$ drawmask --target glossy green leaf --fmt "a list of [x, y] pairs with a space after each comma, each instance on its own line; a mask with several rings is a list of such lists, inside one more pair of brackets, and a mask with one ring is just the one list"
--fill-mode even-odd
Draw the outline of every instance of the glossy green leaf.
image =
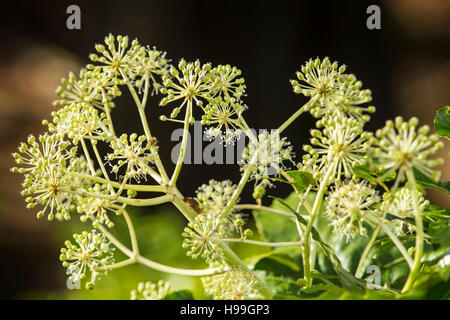
[[450, 106], [446, 106], [438, 110], [437, 114], [434, 120], [434, 126], [437, 134], [446, 138], [450, 139]]
[[163, 300], [194, 300], [194, 298], [192, 292], [189, 290], [183, 289], [185, 290], [180, 290], [169, 293]]
[[311, 173], [305, 171], [291, 170], [293, 171], [288, 171], [286, 172], [289, 176], [293, 178], [295, 182], [293, 184], [295, 188], [298, 192], [303, 192], [311, 185], [315, 185], [316, 181]]
[[[365, 282], [358, 279], [351, 273], [346, 270], [337, 256], [332, 247], [331, 247], [323, 241], [319, 233], [316, 228], [312, 227], [311, 232], [311, 236], [313, 240], [317, 241], [324, 254], [330, 262], [340, 281], [343, 286], [353, 292], [360, 292], [362, 288], [366, 286]], [[300, 223], [307, 225], [306, 220], [294, 210], [288, 203], [281, 199], [276, 198], [280, 202], [295, 215]]]
[[[262, 210], [255, 210], [253, 213], [255, 220], [256, 226], [259, 232], [265, 240], [270, 242], [293, 241], [299, 241], [299, 235], [295, 224], [291, 218], [283, 216]], [[295, 205], [298, 201], [298, 197], [295, 193], [291, 193], [291, 195], [285, 200], [289, 203]], [[274, 200], [271, 207], [276, 209], [285, 210], [284, 206]]]
[[450, 195], [450, 181], [440, 181], [436, 182], [418, 170], [414, 169], [414, 173], [416, 181], [419, 184], [426, 188], [430, 188], [439, 190], [444, 191], [448, 194]]

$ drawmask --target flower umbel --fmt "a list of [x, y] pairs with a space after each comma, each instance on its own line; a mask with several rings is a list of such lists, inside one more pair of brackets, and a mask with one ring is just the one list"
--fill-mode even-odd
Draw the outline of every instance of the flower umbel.
[[298, 94], [302, 94], [310, 99], [307, 108], [313, 116], [320, 117], [327, 115], [333, 116], [340, 115], [344, 115], [358, 118], [364, 121], [369, 121], [368, 115], [363, 115], [363, 112], [375, 113], [375, 107], [369, 107], [365, 108], [358, 106], [371, 101], [371, 94], [370, 90], [361, 90], [362, 85], [362, 81], [357, 81], [355, 76], [351, 74], [344, 74], [346, 69], [345, 65], [339, 66], [337, 62], [331, 63], [328, 57], [321, 59], [310, 60], [301, 67], [301, 71], [297, 72], [297, 80], [291, 80], [294, 92]]
[[[311, 131], [312, 138], [311, 145], [306, 145], [302, 148], [311, 155], [304, 158], [304, 161], [316, 161], [321, 175], [334, 163], [337, 165], [333, 176], [335, 180], [340, 181], [342, 173], [348, 178], [352, 177], [353, 171], [352, 167], [363, 164], [366, 160], [366, 155], [370, 147], [369, 140], [371, 133], [363, 131], [362, 126], [356, 119], [339, 117], [330, 119], [322, 119], [321, 124], [325, 128], [321, 131], [315, 129]], [[311, 168], [311, 163], [304, 163]]]
[[163, 77], [164, 88], [160, 89], [162, 93], [168, 95], [161, 100], [160, 105], [164, 106], [171, 102], [183, 99], [183, 101], [180, 106], [174, 109], [171, 115], [171, 118], [176, 118], [184, 105], [189, 101], [195, 101], [196, 105], [200, 106], [204, 105], [202, 99], [208, 99], [209, 95], [208, 94], [211, 86], [208, 82], [207, 74], [211, 67], [210, 64], [201, 65], [199, 60], [187, 63], [183, 58], [178, 65], [178, 69], [172, 66], [169, 72], [172, 78], [167, 75]]
[[[108, 74], [113, 78], [122, 76], [124, 79], [130, 77], [128, 78], [134, 79], [136, 75], [133, 69], [134, 65], [134, 57], [136, 57], [141, 47], [136, 39], [131, 42], [131, 46], [129, 46], [129, 40], [128, 36], [122, 36], [120, 35], [116, 37], [111, 34], [109, 34], [105, 39], [106, 48], [103, 44], [96, 44], [95, 47], [96, 51], [100, 54], [100, 58], [97, 54], [92, 54], [88, 57], [94, 62], [99, 62], [104, 64], [100, 66], [104, 72]], [[87, 66], [90, 68], [94, 68], [94, 66]]]
[[396, 182], [396, 186], [405, 179], [406, 172], [414, 168], [436, 181], [440, 178], [440, 171], [431, 169], [436, 166], [442, 164], [443, 159], [427, 159], [438, 150], [442, 148], [443, 144], [436, 135], [429, 135], [430, 128], [426, 125], [417, 129], [418, 123], [418, 119], [414, 117], [407, 122], [404, 121], [402, 117], [396, 117], [395, 122], [391, 121], [387, 121], [385, 127], [376, 131], [376, 138], [373, 139], [374, 148], [372, 149], [371, 156], [372, 159], [371, 164], [374, 169], [381, 171], [385, 171], [384, 175], [388, 176], [394, 172], [398, 171]]
[[294, 155], [292, 151], [292, 147], [285, 137], [281, 138], [276, 130], [270, 133], [264, 132], [258, 135], [258, 141], [256, 145], [252, 140], [244, 150], [242, 155], [243, 163], [240, 170], [245, 170], [249, 166], [253, 166], [252, 171], [251, 178], [255, 180], [257, 185], [267, 186], [272, 187], [271, 176], [279, 175], [281, 171], [287, 169], [287, 163], [293, 163], [293, 159]]
[[[111, 163], [113, 173], [118, 174], [121, 167], [125, 167], [125, 171], [124, 175], [127, 180], [132, 178], [139, 182], [141, 178], [146, 179], [147, 175], [152, 174], [153, 171], [150, 166], [151, 162], [153, 162], [157, 150], [156, 139], [147, 142], [147, 138], [143, 135], [138, 137], [137, 134], [131, 134], [129, 138], [125, 133], [116, 140], [111, 141], [111, 148], [115, 151], [107, 155], [107, 160]], [[111, 162], [116, 160], [118, 161], [115, 165]]]
[[212, 82], [211, 91], [212, 98], [218, 95], [222, 95], [225, 98], [231, 99], [232, 102], [239, 101], [241, 100], [241, 97], [245, 95], [245, 82], [244, 78], [240, 77], [242, 71], [235, 67], [231, 67], [230, 65], [218, 65], [210, 70], [209, 74], [210, 80]]
[[346, 236], [347, 240], [351, 239], [358, 233], [363, 236], [367, 234], [367, 230], [362, 226], [366, 215], [376, 211], [371, 206], [379, 202], [380, 198], [375, 190], [365, 182], [356, 182], [350, 179], [348, 182], [338, 185], [332, 193], [327, 198], [327, 203], [326, 212], [331, 219], [334, 230]]
[[211, 138], [215, 138], [220, 136], [225, 143], [230, 143], [240, 138], [242, 131], [240, 128], [242, 120], [241, 116], [246, 107], [227, 98], [223, 99], [219, 98], [213, 101], [204, 108], [204, 114], [202, 117], [202, 125], [210, 126], [205, 131], [206, 135]]
[[217, 243], [217, 241], [225, 236], [224, 220], [219, 217], [209, 214], [200, 214], [195, 218], [194, 222], [190, 222], [182, 234], [184, 238], [183, 244], [183, 248], [188, 248], [187, 255], [192, 257], [194, 259], [201, 257], [209, 264], [222, 260], [222, 253]]
[[137, 289], [132, 290], [130, 296], [131, 294], [131, 300], [160, 300], [164, 299], [171, 290], [170, 283], [160, 279], [157, 283], [149, 282], [151, 281], [145, 282], [139, 282]]
[[53, 123], [48, 123], [49, 132], [54, 132], [62, 136], [66, 135], [70, 139], [76, 144], [83, 138], [105, 140], [111, 136], [111, 133], [108, 127], [109, 121], [104, 113], [99, 111], [90, 105], [84, 105], [80, 103], [74, 103], [52, 113], [53, 119]]
[[114, 263], [113, 254], [114, 249], [109, 242], [105, 239], [104, 235], [99, 233], [95, 230], [89, 232], [85, 231], [80, 234], [74, 234], [75, 244], [68, 240], [64, 243], [66, 247], [61, 249], [60, 259], [63, 263], [63, 266], [67, 268], [67, 273], [70, 274], [70, 279], [75, 283], [85, 279], [89, 272], [91, 276], [89, 280], [86, 284], [86, 288], [92, 288], [98, 278], [103, 273], [99, 268], [104, 268]]
[[243, 270], [233, 269], [222, 274], [209, 277], [202, 278], [206, 292], [212, 296], [216, 300], [241, 300], [256, 299], [260, 298], [259, 292], [256, 288], [257, 281], [256, 276], [249, 272]]
[[37, 215], [38, 218], [43, 217], [45, 212], [49, 211], [47, 219], [52, 220], [56, 216], [58, 220], [69, 220], [70, 216], [69, 211], [73, 209], [73, 190], [78, 186], [73, 183], [73, 179], [69, 172], [79, 169], [80, 163], [76, 158], [76, 147], [68, 149], [69, 143], [63, 140], [61, 136], [44, 134], [38, 137], [38, 142], [34, 136], [29, 136], [27, 143], [22, 143], [19, 147], [19, 153], [14, 153], [13, 156], [17, 164], [26, 166], [21, 168], [11, 168], [12, 172], [24, 174], [24, 178], [22, 195], [26, 196], [27, 208], [32, 209], [38, 204], [44, 207]]
[[[418, 205], [421, 212], [423, 212], [426, 206], [429, 205], [429, 201], [424, 199], [423, 195], [418, 191], [413, 190], [407, 187], [403, 187], [392, 193], [385, 193], [383, 196], [384, 199], [382, 203], [380, 208], [383, 212], [388, 213], [401, 218], [409, 218], [414, 219], [415, 213], [414, 200], [413, 193], [417, 192]], [[414, 225], [399, 219], [396, 219], [390, 223], [394, 226], [394, 230], [398, 236], [404, 236], [408, 231], [410, 232], [414, 231]]]

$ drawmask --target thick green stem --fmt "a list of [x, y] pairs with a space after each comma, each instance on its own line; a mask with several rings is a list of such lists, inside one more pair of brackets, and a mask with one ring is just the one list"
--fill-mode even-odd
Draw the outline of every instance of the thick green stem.
[[[116, 264], [109, 266], [116, 268], [125, 266], [136, 262], [144, 265], [158, 271], [173, 274], [188, 276], [208, 276], [225, 272], [224, 271], [223, 268], [201, 269], [196, 270], [176, 268], [158, 263], [144, 257], [140, 255], [135, 255], [135, 253], [126, 247], [104, 227], [102, 225], [98, 225], [98, 227], [103, 234], [120, 250], [131, 259], [126, 260]], [[108, 270], [108, 267], [104, 268]]]
[[139, 249], [136, 235], [134, 227], [126, 209], [125, 208], [121, 208], [121, 210], [120, 210], [127, 224], [129, 232], [132, 245], [133, 252], [135, 256], [139, 255]]
[[[142, 124], [144, 131], [148, 141], [151, 141], [152, 136], [149, 127], [146, 115], [145, 114], [145, 105], [142, 105], [137, 93], [133, 86], [128, 79], [124, 73], [120, 70], [123, 78], [134, 100], [137, 107]], [[155, 159], [155, 163], [165, 183], [167, 183], [169, 179], [162, 163], [158, 154], [157, 154]]]
[[376, 218], [369, 215], [365, 216], [370, 220], [378, 224], [382, 229], [389, 237], [400, 252], [403, 256], [407, 262], [410, 268], [411, 270], [413, 266], [413, 261], [409, 255], [407, 250], [401, 242], [392, 232], [389, 227], [386, 226], [381, 220]]
[[169, 183], [170, 187], [175, 185], [181, 170], [184, 160], [185, 153], [189, 136], [189, 131], [190, 121], [192, 109], [192, 100], [188, 100], [185, 117], [183, 135], [180, 150], [176, 165], [172, 176]]
[[402, 290], [402, 294], [412, 288], [419, 272], [421, 264], [421, 259], [423, 254], [424, 242], [424, 234], [422, 216], [422, 212], [420, 209], [418, 201], [418, 193], [414, 174], [412, 170], [408, 170], [406, 173], [407, 175], [409, 186], [412, 190], [413, 196], [413, 202], [415, 215], [416, 231], [416, 236], [415, 255], [412, 269], [404, 286]]
[[305, 108], [308, 103], [307, 103], [300, 108], [278, 128], [278, 130], [280, 134], [294, 121], [305, 111]]
[[[128, 190], [132, 190], [146, 192], [155, 192], [170, 193], [173, 191], [173, 187], [166, 186], [162, 185], [144, 185], [128, 184], [124, 184], [122, 189]], [[76, 172], [70, 172], [70, 174], [79, 178], [90, 180], [96, 182], [103, 184], [109, 184], [115, 188], [120, 188], [123, 184], [116, 182], [107, 180], [103, 178], [96, 176], [88, 175]]]
[[355, 275], [356, 278], [361, 278], [364, 272], [363, 266], [370, 251], [371, 250], [380, 230], [380, 226], [378, 226], [374, 231], [371, 238], [364, 251], [361, 257], [356, 270]]
[[328, 185], [330, 178], [334, 172], [337, 162], [335, 159], [330, 165], [319, 187], [319, 189], [316, 195], [311, 214], [311, 216], [308, 222], [304, 235], [303, 263], [304, 265], [304, 276], [306, 283], [306, 288], [311, 287], [312, 281], [311, 275], [310, 258], [310, 235], [312, 228], [320, 207], [321, 202]]
[[111, 200], [126, 204], [133, 206], [150, 206], [157, 205], [170, 202], [174, 200], [174, 195], [170, 194], [153, 198], [143, 199], [135, 199], [122, 197], [118, 197], [113, 195], [108, 195], [100, 193], [92, 192], [87, 192], [83, 189], [79, 190], [81, 191], [77, 191], [78, 194], [102, 199]]
[[[227, 244], [219, 240], [217, 243], [220, 251], [223, 253], [224, 259], [231, 267], [246, 271], [251, 272], [246, 265], [227, 245]], [[175, 193], [175, 198], [172, 202], [182, 213], [186, 218], [190, 222], [194, 221], [197, 214], [192, 207], [183, 200], [184, 198], [179, 191]], [[269, 299], [273, 296], [273, 292], [259, 279], [258, 280], [257, 287], [260, 292], [265, 298]]]

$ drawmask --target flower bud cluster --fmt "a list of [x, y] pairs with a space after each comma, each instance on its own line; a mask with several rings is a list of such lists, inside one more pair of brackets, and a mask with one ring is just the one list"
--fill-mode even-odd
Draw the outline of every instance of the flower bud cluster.
[[292, 151], [292, 147], [285, 137], [281, 138], [276, 130], [270, 133], [266, 132], [259, 133], [257, 143], [250, 141], [249, 145], [244, 150], [242, 154], [242, 161], [241, 170], [244, 171], [248, 166], [252, 166], [251, 175], [251, 179], [255, 180], [255, 183], [264, 187], [272, 187], [272, 178], [280, 175], [281, 170], [287, 170], [289, 163], [293, 163], [294, 154]]
[[256, 287], [257, 279], [253, 273], [242, 270], [233, 269], [222, 274], [203, 278], [202, 279], [206, 292], [216, 300], [242, 300], [257, 299], [261, 297]]
[[404, 181], [406, 172], [414, 168], [436, 181], [440, 178], [440, 171], [431, 169], [443, 163], [443, 159], [430, 159], [428, 158], [442, 148], [443, 144], [435, 134], [429, 136], [430, 128], [426, 124], [418, 129], [418, 119], [414, 117], [408, 121], [404, 121], [402, 117], [398, 116], [394, 121], [389, 120], [384, 127], [376, 132], [376, 136], [371, 140], [374, 147], [371, 153], [371, 157], [375, 160], [371, 162], [372, 166], [375, 170], [385, 171], [385, 176], [388, 176], [394, 172], [398, 172], [397, 174], [396, 185], [400, 182]]
[[[381, 203], [380, 210], [385, 213], [388, 213], [401, 218], [409, 218], [414, 219], [415, 215], [414, 198], [414, 194], [415, 192], [418, 202], [419, 211], [424, 212], [425, 207], [429, 205], [429, 201], [424, 199], [423, 195], [419, 191], [415, 191], [407, 187], [403, 187], [391, 193], [388, 192], [383, 195], [383, 202]], [[399, 219], [394, 219], [390, 224], [397, 236], [402, 236], [415, 230], [414, 224], [411, 224]]]
[[157, 283], [149, 282], [151, 281], [145, 282], [140, 282], [137, 287], [137, 289], [132, 290], [130, 295], [132, 300], [162, 300], [170, 293], [171, 287], [169, 282], [160, 279]]
[[37, 138], [32, 135], [28, 136], [27, 143], [21, 143], [18, 149], [20, 153], [14, 153], [13, 156], [17, 164], [23, 167], [15, 167], [11, 169], [12, 172], [24, 174], [24, 178], [22, 195], [26, 197], [27, 208], [32, 209], [38, 204], [44, 208], [37, 213], [38, 218], [43, 217], [47, 212], [47, 218], [52, 221], [55, 216], [58, 220], [70, 220], [70, 211], [75, 210], [74, 203], [75, 199], [74, 194], [74, 190], [79, 187], [83, 187], [83, 183], [73, 178], [71, 172], [81, 171], [86, 169], [86, 164], [83, 158], [77, 158], [76, 153], [77, 149], [75, 147], [69, 148], [70, 144], [63, 140], [62, 136], [55, 134], [44, 134]]
[[134, 179], [139, 182], [141, 178], [145, 180], [147, 175], [151, 174], [152, 170], [150, 164], [154, 161], [158, 148], [155, 139], [148, 141], [145, 135], [138, 136], [134, 133], [129, 136], [126, 134], [121, 135], [118, 139], [112, 140], [110, 144], [113, 152], [108, 154], [106, 158], [112, 169], [111, 171], [117, 175], [122, 167], [125, 168], [124, 178], [128, 179]]
[[363, 225], [363, 222], [366, 221], [366, 215], [373, 213], [377, 211], [372, 207], [379, 202], [380, 198], [374, 188], [369, 185], [365, 182], [356, 182], [351, 179], [346, 182], [338, 185], [327, 198], [326, 212], [332, 221], [332, 225], [334, 230], [346, 236], [347, 240], [351, 239], [358, 234], [364, 236], [368, 233], [366, 229]]
[[353, 74], [345, 74], [346, 66], [344, 65], [339, 66], [337, 62], [332, 63], [327, 56], [324, 60], [316, 59], [311, 59], [302, 66], [300, 71], [297, 72], [297, 80], [290, 80], [295, 93], [304, 95], [310, 99], [307, 108], [313, 116], [318, 118], [327, 115], [343, 115], [369, 121], [368, 115], [364, 115], [364, 112], [372, 113], [376, 111], [373, 106], [369, 107], [362, 107], [359, 105], [372, 101], [370, 90], [361, 90], [362, 82], [357, 80]]
[[61, 249], [60, 259], [62, 262], [63, 266], [67, 268], [67, 273], [70, 274], [70, 279], [74, 283], [87, 279], [90, 273], [90, 278], [86, 283], [86, 288], [92, 288], [96, 281], [103, 272], [99, 268], [104, 268], [114, 263], [113, 254], [114, 249], [109, 241], [107, 241], [103, 234], [99, 233], [95, 230], [90, 232], [84, 231], [80, 234], [74, 234], [73, 237], [75, 241], [75, 244], [68, 240], [65, 243], [65, 248]]

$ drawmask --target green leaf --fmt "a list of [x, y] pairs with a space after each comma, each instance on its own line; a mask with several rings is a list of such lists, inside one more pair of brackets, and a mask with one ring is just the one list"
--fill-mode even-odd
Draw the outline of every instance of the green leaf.
[[436, 262], [443, 257], [450, 254], [450, 247], [442, 247], [434, 251], [428, 252], [426, 252], [422, 257], [421, 262], [424, 263], [434, 263]]
[[272, 251], [267, 253], [253, 257], [250, 257], [248, 260], [250, 265], [254, 267], [252, 269], [265, 271], [273, 275], [280, 276], [290, 277], [296, 279], [301, 276], [300, 272], [299, 261], [294, 260], [293, 258], [286, 254], [276, 251]]
[[450, 181], [442, 181], [436, 182], [418, 170], [414, 168], [414, 173], [416, 181], [419, 184], [426, 188], [430, 188], [439, 190], [447, 192], [450, 196]]
[[[356, 166], [352, 168], [354, 174], [358, 177], [368, 181], [369, 182], [375, 185], [379, 184], [381, 186], [386, 190], [388, 190], [387, 186], [382, 182], [385, 182], [394, 180], [396, 176], [396, 172], [393, 172], [389, 175], [385, 176], [383, 175], [387, 172], [385, 171], [371, 171], [368, 165], [369, 164], [363, 164], [365, 165]], [[383, 177], [383, 179], [380, 178]]]
[[[262, 210], [255, 210], [253, 213], [255, 220], [256, 226], [259, 232], [265, 240], [271, 242], [294, 241], [299, 241], [299, 235], [295, 224], [291, 218], [283, 216]], [[295, 193], [291, 193], [291, 195], [285, 200], [289, 203], [295, 205], [298, 201], [298, 197]], [[283, 205], [275, 201], [272, 202], [271, 208], [283, 210], [285, 209]]]
[[450, 139], [450, 106], [446, 106], [438, 110], [437, 114], [434, 120], [434, 126], [437, 134], [440, 136]]
[[[337, 275], [339, 280], [343, 286], [352, 292], [361, 292], [362, 289], [366, 287], [366, 283], [356, 278], [353, 274], [349, 272], [343, 267], [341, 262], [335, 253], [332, 247], [331, 247], [323, 241], [319, 233], [316, 228], [312, 227], [311, 232], [311, 236], [313, 240], [317, 241], [324, 254], [328, 259]], [[295, 214], [299, 222], [305, 225], [308, 225], [304, 218], [295, 211], [288, 203], [281, 199], [277, 198], [276, 200], [280, 202], [288, 209]]]
[[311, 173], [305, 171], [291, 170], [293, 171], [288, 171], [286, 172], [289, 176], [293, 178], [295, 182], [293, 184], [295, 188], [298, 192], [303, 192], [311, 185], [315, 185], [316, 181]]
[[295, 295], [299, 294], [300, 289], [296, 282], [296, 280], [302, 276], [300, 266], [300, 261], [297, 261], [287, 254], [275, 250], [264, 254], [253, 256], [246, 259], [246, 262], [253, 271], [259, 272], [263, 272], [263, 279], [265, 284], [269, 286], [269, 288], [277, 294], [290, 294]]
[[190, 290], [184, 289], [185, 290], [180, 290], [172, 292], [166, 295], [164, 299], [162, 300], [194, 300], [192, 292]]

